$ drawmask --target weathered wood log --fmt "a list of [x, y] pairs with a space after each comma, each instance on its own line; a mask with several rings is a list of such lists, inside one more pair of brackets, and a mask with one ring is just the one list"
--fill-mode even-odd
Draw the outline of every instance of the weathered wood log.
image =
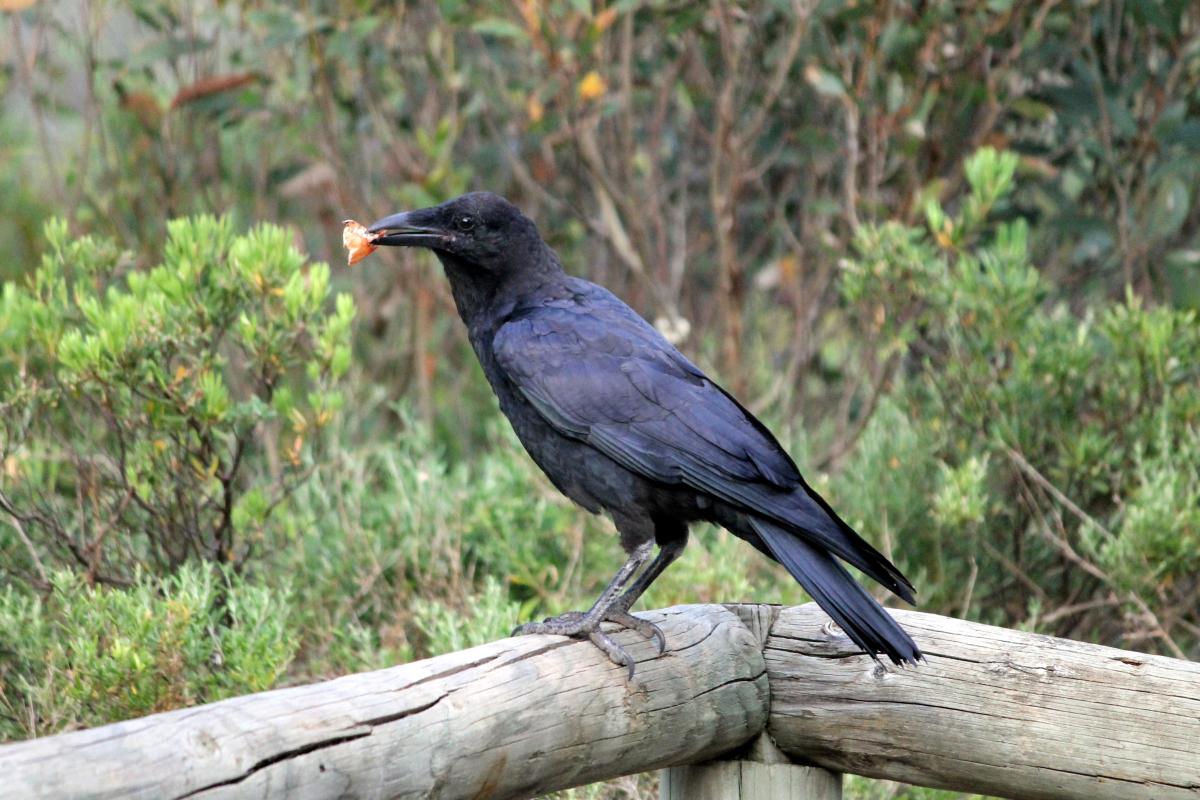
[[911, 612], [895, 612], [926, 654], [927, 663], [908, 669], [884, 668], [860, 653], [811, 605], [782, 609], [759, 605], [679, 607], [645, 614], [663, 624], [670, 650], [661, 658], [635, 633], [616, 634], [640, 662], [634, 684], [590, 645], [551, 636], [512, 639], [409, 665], [167, 713], [105, 727], [0, 747], [0, 795], [7, 797], [521, 797], [655, 768], [710, 762], [694, 770], [673, 771], [666, 792], [715, 789], [724, 781], [819, 791], [823, 773], [783, 770], [738, 750], [766, 729], [787, 756], [832, 770], [1017, 798], [1200, 798], [1200, 665]]
[[855, 650], [846, 637], [828, 632], [828, 617], [812, 605], [782, 609], [772, 625], [765, 652], [771, 688], [770, 734], [786, 754], [835, 770], [919, 784], [1017, 798], [1200, 799], [1200, 664], [1076, 642], [915, 612], [892, 612], [920, 645], [928, 663], [909, 669], [882, 668]]
[[747, 743], [766, 726], [767, 684], [760, 642], [734, 613], [720, 606], [689, 606], [644, 614], [663, 627], [669, 652], [658, 658], [653, 645], [630, 631], [615, 635], [639, 662], [634, 682], [590, 644], [556, 637], [521, 637], [399, 667], [250, 696], [0, 748], [0, 795], [16, 797], [213, 798], [217, 797], [516, 798], [676, 764], [708, 759]]

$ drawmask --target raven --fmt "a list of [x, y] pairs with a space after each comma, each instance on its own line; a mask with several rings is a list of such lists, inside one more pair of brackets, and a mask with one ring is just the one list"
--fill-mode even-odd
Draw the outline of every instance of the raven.
[[432, 250], [443, 265], [457, 307], [483, 371], [524, 448], [560, 491], [592, 513], [609, 513], [629, 557], [590, 609], [520, 626], [515, 633], [587, 637], [633, 677], [633, 659], [599, 627], [606, 620], [656, 639], [661, 654], [666, 642], [656, 625], [630, 614], [632, 603], [683, 551], [691, 522], [708, 521], [721, 525], [784, 567], [860, 648], [872, 656], [885, 653], [896, 665], [922, 659], [917, 645], [837, 560], [847, 562], [912, 604], [913, 587], [900, 571], [842, 520], [808, 484], [772, 433], [728, 392], [710, 379], [639, 315], [604, 287], [567, 275], [556, 253], [543, 241], [535, 224], [510, 202], [492, 193], [477, 191], [433, 207], [387, 216], [368, 227], [374, 245], [413, 246]]

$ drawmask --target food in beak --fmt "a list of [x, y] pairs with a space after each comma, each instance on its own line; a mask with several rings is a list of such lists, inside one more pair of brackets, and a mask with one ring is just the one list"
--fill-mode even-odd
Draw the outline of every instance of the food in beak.
[[343, 245], [348, 251], [348, 266], [354, 265], [371, 254], [378, 247], [373, 243], [382, 234], [369, 232], [365, 226], [355, 220], [343, 220]]

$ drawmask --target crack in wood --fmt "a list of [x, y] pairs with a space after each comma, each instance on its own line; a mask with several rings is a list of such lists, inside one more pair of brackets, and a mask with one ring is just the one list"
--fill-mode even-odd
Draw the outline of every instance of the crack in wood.
[[314, 742], [278, 753], [258, 761], [238, 776], [209, 784], [195, 789], [183, 794], [175, 796], [175, 800], [184, 800], [217, 788], [239, 784], [258, 772], [280, 762], [320, 750], [325, 749], [366, 737], [372, 735], [369, 730], [334, 737]]
[[[1200, 789], [1200, 784], [1184, 784], [1148, 779], [1128, 778], [1095, 771], [1073, 770], [1028, 760], [1020, 761], [1008, 760], [1000, 762], [974, 759], [959, 755], [953, 755], [940, 751], [923, 750], [906, 743], [903, 749], [907, 754], [939, 759], [944, 762], [957, 762], [963, 764], [1002, 770], [1008, 770], [1025, 768], [1054, 772], [1096, 780], [1109, 780], [1132, 785], [1155, 786], [1194, 791]], [[903, 761], [911, 766], [920, 767], [921, 763], [914, 759], [905, 759], [894, 754], [885, 754], [879, 751], [879, 742], [875, 740], [847, 737], [842, 743], [856, 743], [862, 746], [862, 750], [851, 753], [839, 749], [814, 750], [806, 756], [830, 770], [846, 770], [847, 765], [852, 762], [862, 770], [861, 774], [890, 779], [898, 779], [892, 773], [878, 771], [875, 767]], [[954, 770], [942, 769], [943, 774], [951, 775]]]
[[[767, 676], [766, 669], [754, 676], [733, 678], [718, 685], [709, 688], [676, 703], [645, 709], [642, 713], [658, 713], [669, 709], [687, 705], [704, 696], [740, 683], [755, 683]], [[754, 736], [763, 731], [755, 731]]]
[[358, 724], [374, 727], [398, 721], [407, 717], [421, 713], [430, 709], [437, 705], [450, 694], [453, 690], [447, 692], [440, 695], [433, 700], [423, 705], [413, 708], [364, 720]]
[[723, 622], [712, 625], [699, 640], [686, 644], [681, 647], [668, 649], [663, 655], [683, 653], [708, 641], [717, 631], [726, 628]]
[[1200, 784], [1183, 784], [1147, 779], [1128, 778], [1107, 774], [1101, 772], [1072, 770], [1046, 765], [1031, 765], [1045, 770], [1089, 778], [1104, 780], [1110, 780], [1133, 785], [1152, 786], [1159, 786], [1173, 789], [1196, 790], [1200, 789]]
[[696, 694], [692, 697], [693, 701], [703, 696], [738, 683], [756, 683], [768, 674], [764, 667], [764, 670], [755, 675], [746, 677], [735, 678], [717, 686], [711, 687]]
[[503, 653], [497, 653], [476, 661], [471, 662], [466, 664], [458, 665], [453, 668], [432, 674], [409, 683], [404, 684], [399, 690], [403, 691], [407, 691], [414, 687], [437, 680], [441, 680], [455, 675], [487, 664], [495, 661], [502, 657]]

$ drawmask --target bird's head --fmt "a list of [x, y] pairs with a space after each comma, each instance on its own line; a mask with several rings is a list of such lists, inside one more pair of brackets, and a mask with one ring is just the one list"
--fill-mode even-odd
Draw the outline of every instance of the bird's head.
[[379, 236], [371, 244], [380, 245], [421, 247], [433, 250], [445, 261], [446, 257], [473, 270], [494, 273], [508, 269], [514, 258], [526, 257], [542, 246], [536, 226], [514, 205], [499, 195], [488, 192], [475, 192], [466, 194], [433, 207], [395, 214], [379, 220], [368, 227], [368, 231]]

